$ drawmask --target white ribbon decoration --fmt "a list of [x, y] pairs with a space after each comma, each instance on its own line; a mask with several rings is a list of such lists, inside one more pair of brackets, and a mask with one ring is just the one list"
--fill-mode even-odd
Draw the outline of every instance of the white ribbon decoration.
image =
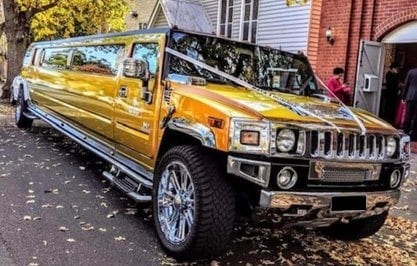
[[[341, 132], [340, 128], [332, 122], [324, 118], [319, 116], [308, 110], [296, 104], [291, 103], [284, 99], [278, 96], [256, 87], [243, 80], [242, 80], [220, 70], [195, 59], [179, 52], [168, 47], [165, 47], [166, 52], [177, 57], [193, 64], [199, 67], [207, 70], [225, 78], [239, 85], [256, 93], [259, 93], [263, 95], [271, 98], [275, 100], [279, 103], [284, 105], [290, 108], [291, 110], [311, 116], [329, 125], [335, 129], [339, 133]], [[358, 124], [361, 129], [363, 135], [366, 131], [366, 130], [363, 124], [350, 109], [339, 100], [339, 101], [344, 109], [347, 109], [347, 111], [354, 119]], [[325, 87], [328, 91], [329, 90], [326, 85]]]

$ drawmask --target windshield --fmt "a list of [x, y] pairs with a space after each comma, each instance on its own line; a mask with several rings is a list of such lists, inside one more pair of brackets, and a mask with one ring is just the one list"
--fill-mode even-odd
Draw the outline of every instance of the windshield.
[[309, 95], [316, 90], [315, 82], [312, 70], [305, 56], [293, 54], [270, 48], [257, 46], [252, 44], [233, 41], [215, 37], [179, 32], [172, 32], [171, 40], [169, 46], [173, 49], [206, 65], [216, 68], [219, 71], [210, 71], [202, 65], [198, 66], [176, 56], [171, 56], [169, 66], [169, 74], [178, 74], [182, 75], [203, 77], [209, 81], [224, 82], [231, 82], [221, 73], [226, 73], [240, 79], [261, 89], [281, 91], [297, 94]]

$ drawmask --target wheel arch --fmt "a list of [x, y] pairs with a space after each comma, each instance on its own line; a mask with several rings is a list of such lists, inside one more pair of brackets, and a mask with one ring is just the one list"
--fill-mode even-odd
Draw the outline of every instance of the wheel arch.
[[162, 156], [171, 148], [175, 146], [182, 145], [192, 145], [205, 147], [215, 153], [216, 147], [216, 142], [214, 132], [208, 127], [200, 123], [193, 123], [185, 119], [175, 118], [170, 120], [167, 124], [160, 143], [156, 164], [156, 167]]
[[17, 101], [19, 92], [21, 88], [23, 91], [23, 96], [25, 101], [26, 101], [30, 100], [29, 88], [28, 83], [22, 76], [16, 76], [13, 81], [11, 89], [12, 90], [11, 92], [13, 96], [13, 100], [16, 101]]

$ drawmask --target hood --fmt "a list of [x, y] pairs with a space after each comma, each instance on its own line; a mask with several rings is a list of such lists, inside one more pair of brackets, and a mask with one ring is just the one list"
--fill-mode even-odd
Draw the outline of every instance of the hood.
[[[370, 113], [360, 109], [346, 107], [338, 103], [333, 103], [321, 98], [301, 96], [276, 92], [269, 95], [265, 95], [259, 92], [253, 91], [244, 88], [220, 84], [214, 84], [210, 83], [204, 87], [194, 87], [192, 97], [204, 98], [223, 103], [229, 107], [242, 109], [242, 105], [246, 109], [259, 114], [271, 121], [302, 124], [306, 125], [320, 123], [359, 131], [361, 127], [357, 120], [361, 122], [367, 131], [388, 131], [391, 133], [397, 130], [389, 124]], [[356, 119], [350, 114], [354, 113]], [[187, 91], [191, 93], [188, 86]]]

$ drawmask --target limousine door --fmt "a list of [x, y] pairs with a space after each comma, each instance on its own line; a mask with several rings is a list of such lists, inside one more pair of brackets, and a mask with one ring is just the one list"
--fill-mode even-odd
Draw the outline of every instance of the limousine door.
[[155, 107], [157, 103], [150, 95], [144, 96], [143, 92], [145, 87], [152, 91], [157, 83], [155, 82], [158, 75], [157, 71], [158, 53], [160, 45], [157, 43], [137, 43], [133, 45], [132, 59], [140, 59], [147, 62], [150, 74], [149, 80], [145, 81], [138, 78], [122, 77], [120, 80], [118, 90], [116, 94], [115, 103], [114, 136], [116, 144], [116, 149], [128, 156], [146, 163], [148, 166], [152, 165], [153, 147], [155, 142], [156, 132], [155, 128], [158, 114]]

